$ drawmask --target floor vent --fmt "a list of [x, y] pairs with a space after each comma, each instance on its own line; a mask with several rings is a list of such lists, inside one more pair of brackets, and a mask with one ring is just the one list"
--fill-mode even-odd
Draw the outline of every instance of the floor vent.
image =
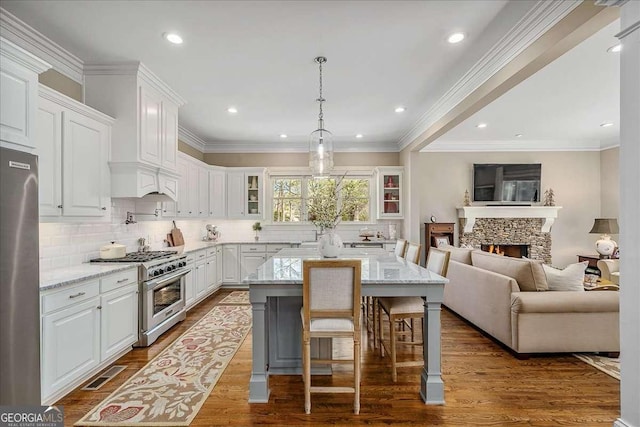
[[103, 372], [97, 377], [84, 387], [83, 386], [82, 390], [89, 390], [91, 391], [100, 389], [101, 387], [118, 374], [128, 367], [124, 365], [114, 365]]

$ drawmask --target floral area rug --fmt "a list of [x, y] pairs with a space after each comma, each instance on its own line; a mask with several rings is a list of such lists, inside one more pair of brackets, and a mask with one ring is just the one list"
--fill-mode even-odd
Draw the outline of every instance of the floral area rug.
[[590, 353], [577, 353], [573, 355], [579, 359], [616, 379], [620, 380], [620, 363], [619, 358], [611, 358], [604, 356], [600, 356]]
[[249, 295], [249, 291], [233, 291], [228, 295], [223, 298], [218, 304], [225, 305], [250, 305]]
[[221, 305], [215, 307], [179, 338], [79, 421], [74, 425], [81, 426], [188, 426], [195, 416], [251, 329], [251, 306], [241, 305]]

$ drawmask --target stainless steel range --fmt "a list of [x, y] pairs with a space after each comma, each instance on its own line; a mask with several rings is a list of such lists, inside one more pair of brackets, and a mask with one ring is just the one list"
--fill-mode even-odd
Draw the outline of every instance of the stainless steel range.
[[186, 317], [185, 302], [185, 276], [188, 272], [186, 268], [186, 255], [179, 255], [172, 251], [128, 252], [125, 257], [114, 259], [95, 259], [90, 262], [112, 262], [139, 263], [138, 272], [140, 290], [139, 307], [139, 339], [135, 346], [143, 348], [152, 344], [163, 333]]

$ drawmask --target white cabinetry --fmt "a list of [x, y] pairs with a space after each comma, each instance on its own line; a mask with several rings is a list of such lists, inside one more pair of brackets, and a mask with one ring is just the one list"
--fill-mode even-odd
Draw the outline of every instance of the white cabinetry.
[[378, 219], [401, 219], [404, 215], [404, 207], [403, 167], [379, 167], [377, 170], [378, 177], [377, 194], [377, 215]]
[[249, 244], [241, 246], [241, 275], [240, 280], [242, 280], [252, 273], [256, 272], [257, 268], [267, 260], [267, 248], [265, 244]]
[[133, 268], [76, 285], [43, 292], [41, 298], [41, 387], [42, 403], [50, 404], [128, 351], [138, 338], [138, 299], [137, 268]]
[[179, 153], [177, 157], [178, 189], [178, 198], [177, 205], [172, 202], [165, 202], [163, 209], [164, 215], [168, 217], [207, 217], [209, 210], [209, 173], [207, 168], [203, 163], [193, 159], [187, 155]]
[[207, 249], [206, 267], [207, 275], [207, 288], [210, 294], [211, 293], [218, 289], [217, 282], [217, 255], [216, 246], [211, 248]]
[[36, 146], [35, 134], [36, 130], [36, 121], [38, 101], [38, 75], [51, 67], [50, 65], [5, 39], [0, 37], [0, 147], [29, 152], [33, 152]]
[[196, 283], [195, 260], [195, 253], [187, 254], [186, 266], [187, 272], [185, 276], [185, 303], [187, 309], [191, 308], [195, 303], [196, 291]]
[[223, 246], [221, 245], [217, 245], [216, 248], [216, 280], [215, 282], [217, 287], [221, 286], [223, 282]]
[[234, 169], [228, 169], [227, 174], [227, 217], [232, 218], [261, 219], [263, 217], [264, 181], [264, 169], [261, 168], [257, 169], [244, 169], [240, 170]]
[[88, 104], [118, 118], [113, 129], [113, 139], [111, 171], [112, 175], [112, 192], [114, 197], [141, 197], [148, 193], [155, 192], [166, 194], [175, 200], [177, 196], [177, 151], [178, 109], [185, 103], [183, 99], [142, 64], [137, 62], [112, 64], [85, 64], [85, 99]]
[[223, 283], [238, 283], [240, 279], [239, 262], [239, 246], [232, 244], [225, 244], [223, 247]]
[[207, 169], [203, 167], [198, 167], [198, 187], [197, 203], [196, 203], [198, 215], [200, 217], [208, 217], [209, 207], [209, 174]]
[[196, 301], [202, 299], [207, 291], [207, 277], [206, 254], [205, 250], [201, 250], [196, 253], [195, 258], [195, 268], [196, 290]]
[[48, 88], [41, 85], [38, 110], [36, 139], [39, 158], [39, 187], [40, 215], [44, 217], [71, 216], [93, 217], [108, 216], [110, 212], [110, 185], [108, 164], [112, 118], [109, 117]]
[[209, 217], [216, 218], [224, 218], [226, 215], [226, 202], [227, 204], [226, 195], [226, 171], [219, 169], [209, 170], [209, 195], [208, 199], [209, 205]]

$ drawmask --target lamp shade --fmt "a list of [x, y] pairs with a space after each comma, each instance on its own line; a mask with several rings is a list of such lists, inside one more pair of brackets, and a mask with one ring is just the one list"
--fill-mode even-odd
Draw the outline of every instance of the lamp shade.
[[619, 232], [618, 222], [616, 218], [595, 218], [593, 226], [589, 233], [592, 234], [602, 234], [600, 235], [618, 234]]
[[311, 174], [315, 177], [319, 177], [328, 176], [333, 168], [333, 144], [331, 131], [330, 132], [322, 128], [322, 121], [318, 129], [311, 133], [309, 147], [309, 165], [311, 169]]

